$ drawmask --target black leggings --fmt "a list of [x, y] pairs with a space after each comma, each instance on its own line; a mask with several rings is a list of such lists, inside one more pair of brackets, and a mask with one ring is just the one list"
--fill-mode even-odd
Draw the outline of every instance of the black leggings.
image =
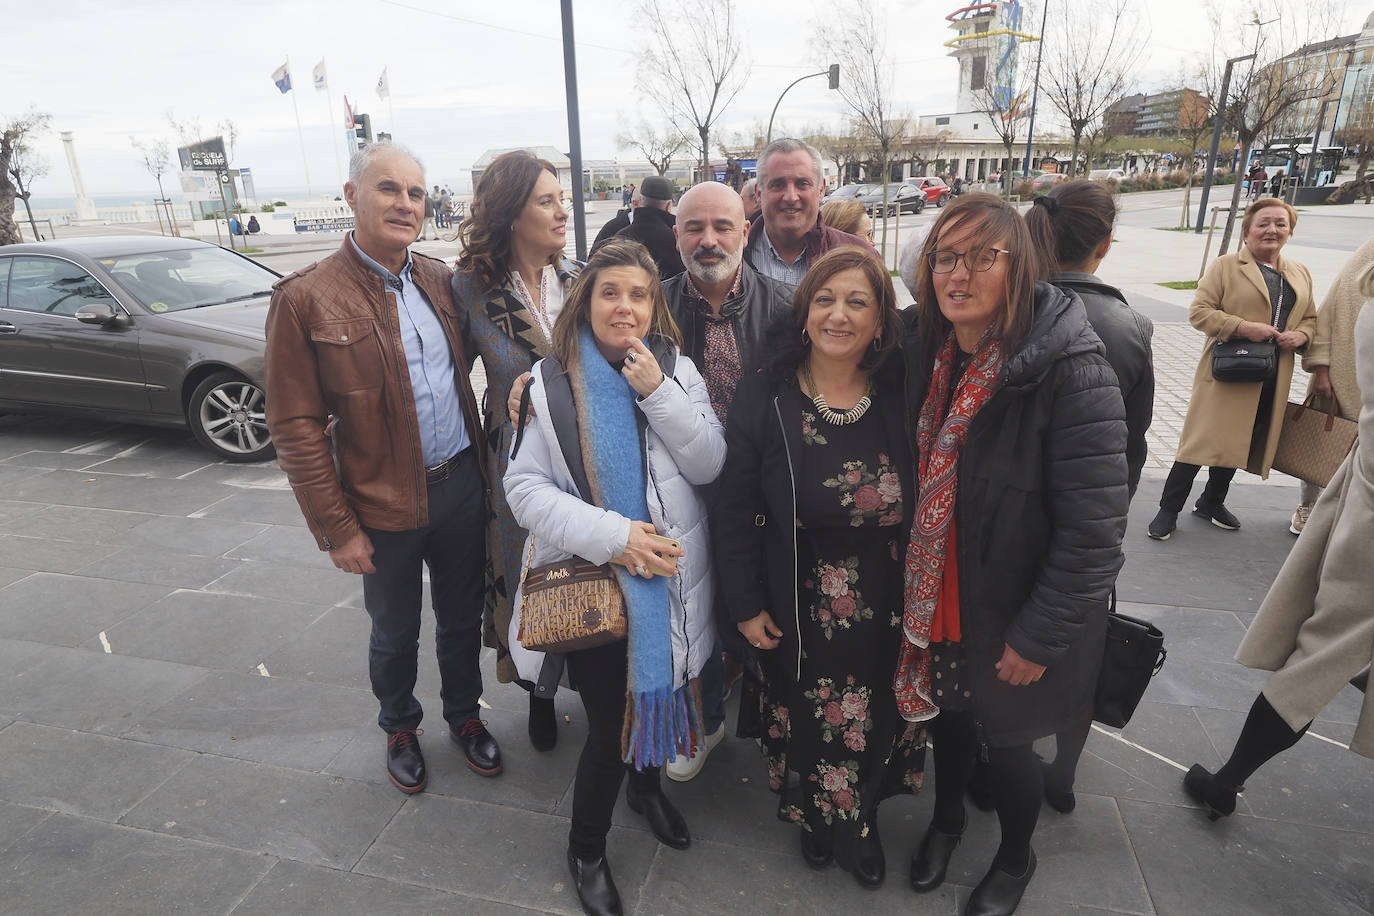
[[[1012, 874], [1023, 874], [1029, 860], [1030, 842], [1038, 820], [1043, 789], [1040, 763], [1029, 743], [1014, 747], [987, 747], [992, 790], [1002, 834], [994, 864]], [[966, 820], [963, 797], [981, 748], [972, 712], [943, 711], [930, 723], [936, 783], [933, 825], [944, 834], [962, 833]]]
[[606, 646], [569, 653], [566, 658], [570, 674], [587, 716], [588, 734], [579, 759], [574, 787], [573, 812], [569, 840], [569, 849], [581, 859], [596, 859], [602, 857], [622, 779], [627, 773], [641, 795], [659, 792], [659, 769], [655, 767], [639, 772], [627, 767], [621, 759], [621, 740], [627, 691], [627, 640], [620, 640]]

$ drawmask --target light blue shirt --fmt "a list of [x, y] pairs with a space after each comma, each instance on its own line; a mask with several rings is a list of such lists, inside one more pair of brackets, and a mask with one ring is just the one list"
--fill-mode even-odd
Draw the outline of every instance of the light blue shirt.
[[810, 260], [808, 251], [804, 249], [794, 262], [789, 265], [779, 256], [765, 229], [762, 257], [757, 258], [758, 263], [751, 265], [760, 273], [773, 279], [781, 281], [795, 287], [799, 286], [809, 268]]
[[444, 328], [434, 309], [413, 281], [411, 257], [409, 251], [399, 278], [358, 248], [351, 232], [348, 239], [364, 263], [382, 278], [396, 302], [401, 334], [418, 419], [424, 465], [430, 467], [440, 464], [469, 446], [470, 441], [465, 425], [455, 375], [455, 365]]

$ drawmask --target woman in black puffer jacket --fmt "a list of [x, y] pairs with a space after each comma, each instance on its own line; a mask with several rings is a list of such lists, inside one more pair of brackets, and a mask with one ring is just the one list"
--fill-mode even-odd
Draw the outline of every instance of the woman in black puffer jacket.
[[1091, 705], [1104, 642], [1108, 594], [1120, 567], [1128, 497], [1125, 412], [1119, 387], [1080, 301], [1045, 283], [1035, 248], [1016, 210], [990, 194], [969, 194], [948, 207], [933, 226], [925, 244], [903, 350], [907, 366], [907, 409], [919, 484], [916, 517], [906, 557], [905, 638], [895, 686], [899, 709], [909, 721], [931, 720], [936, 779], [935, 816], [912, 861], [911, 882], [918, 892], [939, 887], [967, 822], [962, 798], [977, 755], [989, 758], [1002, 839], [992, 865], [969, 899], [966, 914], [1012, 913], [1036, 868], [1030, 844], [1042, 798], [1041, 770], [1030, 743], [1080, 721]]

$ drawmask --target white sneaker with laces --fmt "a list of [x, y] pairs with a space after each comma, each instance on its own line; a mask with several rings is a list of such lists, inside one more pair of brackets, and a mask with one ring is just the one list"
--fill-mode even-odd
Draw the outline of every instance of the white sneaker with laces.
[[678, 782], [685, 782], [691, 780], [700, 772], [704, 765], [709, 752], [725, 738], [725, 724], [722, 722], [715, 732], [705, 736], [703, 746], [699, 747], [695, 755], [691, 759], [678, 755], [664, 767], [667, 777]]
[[1297, 535], [1301, 534], [1307, 522], [1313, 506], [1306, 504], [1300, 504], [1295, 510], [1289, 528], [1290, 533]]

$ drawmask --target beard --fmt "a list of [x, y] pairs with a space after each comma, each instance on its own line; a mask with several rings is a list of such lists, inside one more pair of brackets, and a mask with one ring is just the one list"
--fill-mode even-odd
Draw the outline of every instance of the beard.
[[[742, 244], [733, 254], [720, 247], [698, 247], [692, 254], [688, 261], [690, 273], [695, 277], [708, 284], [716, 284], [733, 277], [741, 264], [743, 252]], [[703, 255], [721, 258], [713, 263], [703, 263], [697, 259]]]

